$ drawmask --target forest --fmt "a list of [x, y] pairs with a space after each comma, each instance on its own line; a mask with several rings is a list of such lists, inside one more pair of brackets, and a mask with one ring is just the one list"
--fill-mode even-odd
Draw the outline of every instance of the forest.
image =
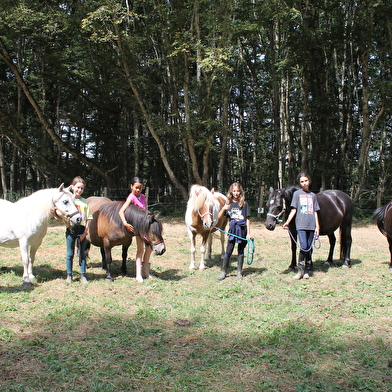
[[257, 206], [261, 189], [278, 188], [294, 184], [299, 171], [306, 170], [313, 179], [312, 190], [337, 189], [345, 191], [356, 201], [366, 198], [367, 207], [372, 209], [391, 198], [391, 137], [392, 3], [386, 0], [348, 1], [324, 0], [71, 0], [2, 0], [0, 7], [0, 168], [2, 195], [9, 199], [39, 189], [70, 182], [75, 175], [85, 176], [89, 195], [106, 193], [111, 197], [125, 197], [130, 179], [135, 175], [142, 177], [153, 201], [161, 203], [186, 202], [191, 184], [198, 183], [225, 192], [233, 181], [241, 182], [250, 201]]

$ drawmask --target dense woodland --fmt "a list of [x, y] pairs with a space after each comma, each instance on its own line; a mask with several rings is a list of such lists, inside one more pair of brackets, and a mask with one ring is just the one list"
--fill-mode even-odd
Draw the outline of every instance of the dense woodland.
[[69, 182], [76, 174], [86, 177], [88, 194], [127, 188], [130, 178], [137, 174], [142, 177], [157, 201], [186, 200], [190, 184], [199, 183], [225, 192], [232, 181], [241, 181], [251, 200], [257, 201], [262, 186], [284, 187], [293, 184], [299, 170], [307, 170], [313, 178], [312, 190], [335, 188], [347, 191], [357, 202], [365, 193], [373, 208], [391, 198], [391, 137], [392, 3], [386, 0], [348, 1], [322, 0], [181, 0], [2, 0], [0, 6], [0, 161], [2, 193], [6, 197]]

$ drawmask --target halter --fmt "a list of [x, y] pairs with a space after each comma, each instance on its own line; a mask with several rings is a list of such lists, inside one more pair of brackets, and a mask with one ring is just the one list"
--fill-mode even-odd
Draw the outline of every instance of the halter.
[[213, 216], [214, 215], [210, 212], [209, 211], [203, 214], [200, 213], [200, 210], [198, 210], [198, 215], [199, 213], [200, 218], [202, 218], [207, 215], [209, 215]]
[[285, 213], [286, 209], [285, 201], [283, 198], [283, 208], [281, 212], [280, 213], [276, 215], [269, 213], [267, 213], [267, 216], [269, 216], [273, 217], [276, 221], [277, 223], [281, 223], [283, 220], [279, 218]]
[[146, 244], [151, 247], [152, 250], [153, 248], [153, 247], [158, 245], [164, 242], [164, 240], [163, 239], [158, 241], [154, 243], [152, 243], [149, 239], [145, 233], [143, 237], [142, 237]]
[[63, 210], [55, 205], [55, 201], [52, 199], [53, 206], [50, 211], [51, 211], [51, 213], [56, 220], [62, 220], [63, 218], [56, 214], [58, 210], [62, 215], [62, 216], [66, 218], [65, 220], [68, 227], [70, 225], [70, 221], [72, 217], [78, 214], [79, 214], [79, 210], [75, 209], [77, 210], [71, 214], [68, 214]]

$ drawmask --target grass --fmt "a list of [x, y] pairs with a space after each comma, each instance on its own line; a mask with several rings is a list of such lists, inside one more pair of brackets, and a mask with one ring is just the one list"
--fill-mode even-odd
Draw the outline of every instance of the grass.
[[[229, 278], [219, 283], [220, 259], [216, 253], [205, 271], [189, 271], [189, 243], [182, 220], [167, 220], [164, 224], [167, 252], [162, 256], [152, 258], [152, 269], [157, 277], [138, 284], [134, 278], [134, 246], [131, 247], [128, 276], [120, 277], [120, 246], [113, 249], [115, 280], [112, 284], [104, 281], [100, 266], [99, 249], [93, 248], [88, 270], [89, 284], [65, 284], [65, 252], [64, 227], [51, 226], [37, 255], [37, 263], [34, 270], [38, 282], [30, 287], [22, 287], [22, 268], [17, 250], [0, 249], [0, 355], [0, 391], [182, 391], [271, 391], [294, 392], [317, 391], [353, 391], [390, 392], [392, 388], [391, 308], [392, 298], [391, 276], [387, 266], [389, 255], [385, 239], [372, 224], [356, 224], [353, 231], [352, 269], [324, 268], [323, 261], [328, 251], [327, 239], [322, 238], [322, 248], [315, 251], [316, 275], [308, 280], [296, 281], [285, 271], [290, 259], [287, 233], [279, 228], [269, 233], [260, 222], [252, 222], [252, 232], [255, 237], [256, 253], [253, 265], [245, 267], [244, 278], [240, 283], [235, 276], [235, 257]], [[176, 320], [189, 320], [190, 326], [180, 326]]]

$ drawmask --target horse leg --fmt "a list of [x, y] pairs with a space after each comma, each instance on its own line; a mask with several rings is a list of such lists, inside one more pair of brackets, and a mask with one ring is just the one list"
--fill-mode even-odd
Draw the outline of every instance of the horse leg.
[[330, 267], [334, 266], [333, 259], [333, 255], [336, 242], [336, 237], [334, 233], [332, 233], [328, 235], [330, 247], [329, 253], [327, 261], [325, 261], [324, 265], [326, 266], [330, 266]]
[[391, 273], [392, 271], [392, 238], [388, 236], [387, 237], [388, 242], [389, 246], [390, 256], [390, 260], [389, 269]]
[[[291, 249], [292, 257], [290, 267], [289, 265], [288, 270], [294, 270], [296, 267], [296, 254], [297, 246], [295, 241], [292, 237], [291, 239]], [[297, 237], [297, 233], [296, 232], [292, 234], [295, 239]]]
[[225, 240], [225, 233], [220, 231], [220, 235], [221, 249], [221, 259], [223, 259], [225, 252], [225, 246], [224, 248]]
[[195, 245], [196, 241], [195, 236], [196, 238], [196, 233], [191, 233], [193, 232], [189, 231], [190, 245], [191, 243], [190, 250], [191, 258], [189, 268], [189, 270], [194, 270], [195, 268], [195, 257], [196, 247]]
[[32, 267], [31, 258], [29, 254], [29, 245], [28, 241], [23, 239], [24, 240], [19, 240], [19, 247], [24, 268], [23, 276], [24, 284], [31, 284], [34, 279], [35, 278], [32, 272]]
[[114, 280], [111, 274], [111, 266], [112, 260], [111, 249], [110, 244], [105, 244], [104, 242], [104, 249], [106, 268], [106, 280], [111, 282], [114, 281]]
[[124, 245], [126, 244], [122, 245], [122, 264], [121, 269], [122, 275], [126, 276], [127, 274], [127, 266], [126, 264], [128, 251], [129, 245]]
[[342, 227], [340, 232], [341, 244], [340, 258], [343, 259], [343, 267], [345, 268], [349, 268], [351, 267], [350, 256], [351, 247], [352, 243], [351, 228], [351, 224], [347, 227]]
[[206, 252], [205, 260], [210, 260], [212, 256], [212, 246], [213, 236], [210, 234], [208, 237], [207, 241], [207, 245]]
[[100, 251], [102, 260], [102, 268], [103, 270], [107, 270], [107, 264], [106, 260], [105, 251], [104, 247], [100, 247]]
[[152, 252], [152, 248], [150, 246], [146, 246], [145, 248], [142, 265], [142, 278], [144, 279], [151, 278], [155, 278], [155, 276], [150, 273], [150, 268], [151, 264], [149, 261]]
[[143, 256], [144, 244], [143, 240], [138, 236], [136, 237], [137, 243], [136, 263], [136, 280], [139, 282], [143, 282], [142, 269], [142, 260]]
[[[205, 269], [205, 261], [206, 245], [209, 240], [210, 234], [209, 236], [209, 232], [202, 234], [202, 241], [200, 249], [201, 257], [199, 266], [199, 270], [201, 271]], [[212, 242], [212, 237], [211, 240]]]

